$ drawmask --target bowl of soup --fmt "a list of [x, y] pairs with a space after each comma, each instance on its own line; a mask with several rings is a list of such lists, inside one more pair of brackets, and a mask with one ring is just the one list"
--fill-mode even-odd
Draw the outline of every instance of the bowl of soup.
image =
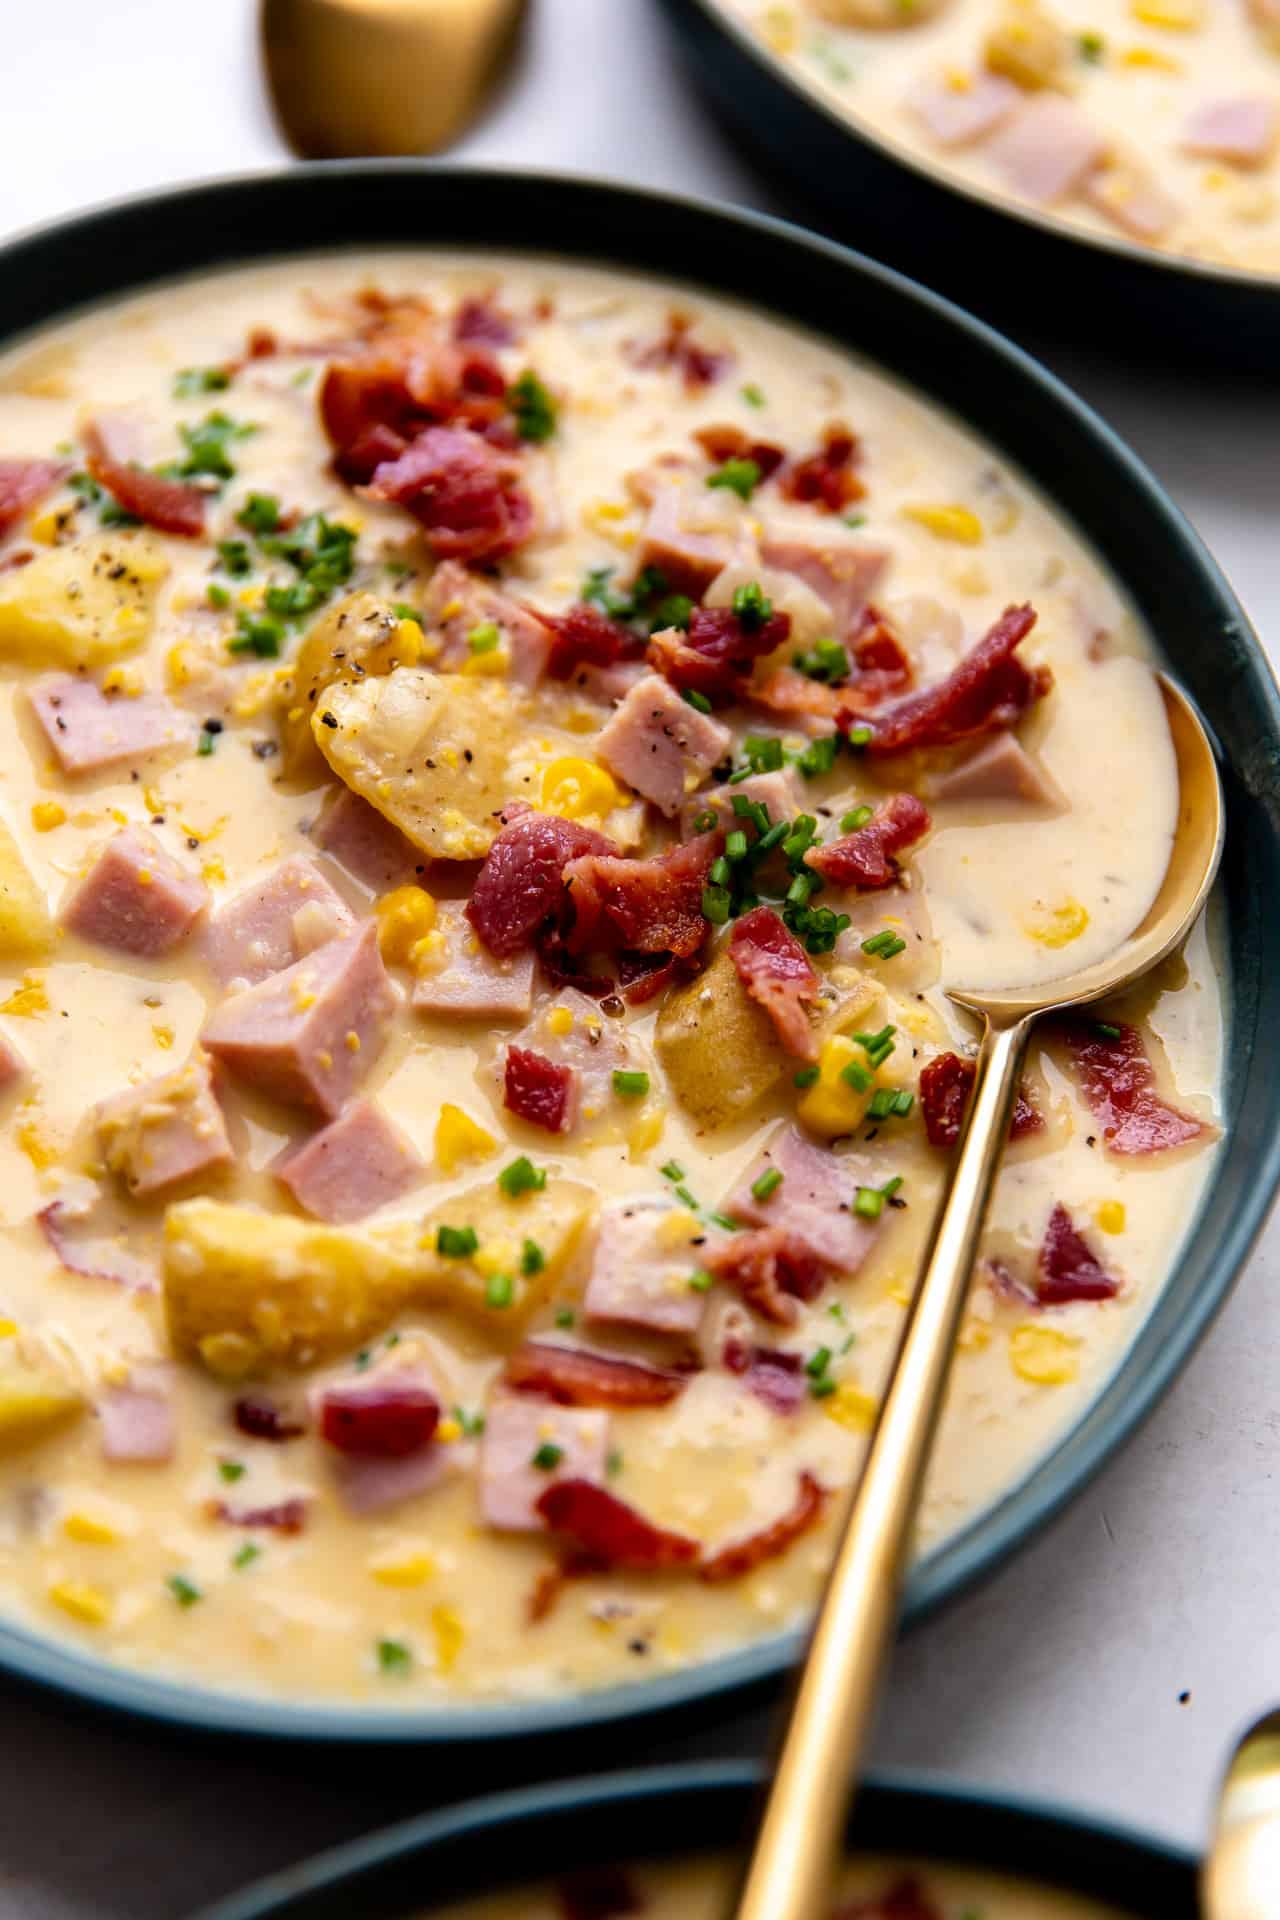
[[[642, 1913], [656, 1920], [720, 1920], [731, 1898], [733, 1863], [754, 1808], [761, 1775], [752, 1766], [709, 1763], [547, 1786], [473, 1803], [404, 1824], [284, 1872], [209, 1911], [203, 1920], [324, 1920], [356, 1910], [374, 1920], [446, 1914], [449, 1920], [507, 1920], [516, 1914], [543, 1920], [587, 1920]], [[1191, 1920], [1198, 1911], [1193, 1858], [1151, 1838], [1017, 1799], [997, 1799], [897, 1776], [862, 1788], [848, 1830], [849, 1855], [832, 1888], [831, 1912], [845, 1920], [1031, 1920]]]
[[531, 1732], [704, 1698], [775, 1672], [794, 1655], [870, 1432], [972, 1081], [974, 1041], [944, 987], [1050, 979], [1122, 940], [1159, 887], [1179, 801], [1154, 664], [1177, 670], [1223, 740], [1230, 821], [1221, 897], [1184, 952], [1132, 995], [1036, 1035], [964, 1325], [907, 1604], [916, 1615], [999, 1558], [1079, 1485], [1170, 1379], [1231, 1282], [1274, 1187], [1274, 1082], [1257, 1064], [1275, 989], [1257, 963], [1274, 859], [1275, 690], [1229, 589], [1147, 476], [1080, 405], [998, 338], [882, 270], [773, 223], [596, 185], [369, 165], [197, 188], [93, 215], [10, 247], [0, 379], [0, 641], [6, 738], [0, 917], [5, 1275], [0, 1302], [0, 1657], [14, 1672], [168, 1718], [262, 1732], [384, 1739]]
[[669, 9], [717, 103], [757, 158], [761, 153], [850, 237], [992, 316], [1025, 318], [1065, 339], [1092, 338], [1157, 359], [1190, 353], [1222, 365], [1274, 368], [1280, 260], [1280, 58], [1268, 0], [1222, 9], [1190, 0], [910, 0], [669, 0]]

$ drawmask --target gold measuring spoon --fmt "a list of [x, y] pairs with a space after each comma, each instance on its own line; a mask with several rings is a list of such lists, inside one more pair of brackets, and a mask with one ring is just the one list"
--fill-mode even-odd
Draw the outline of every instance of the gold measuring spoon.
[[1202, 1873], [1201, 1894], [1205, 1920], [1280, 1920], [1280, 1712], [1272, 1712], [1254, 1723], [1236, 1746], [1223, 1783], [1211, 1845]]

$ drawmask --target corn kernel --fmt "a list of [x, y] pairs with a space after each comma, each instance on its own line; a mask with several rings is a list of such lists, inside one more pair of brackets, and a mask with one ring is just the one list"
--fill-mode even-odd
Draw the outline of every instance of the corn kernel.
[[849, 1431], [868, 1432], [874, 1425], [878, 1409], [877, 1399], [851, 1382], [843, 1382], [821, 1403], [823, 1412], [837, 1424]]
[[556, 1037], [564, 1037], [572, 1031], [574, 1017], [571, 1009], [561, 1006], [557, 1006], [551, 1010], [547, 1017], [547, 1027], [549, 1032]]
[[444, 1605], [438, 1605], [432, 1610], [431, 1622], [436, 1648], [437, 1666], [442, 1673], [452, 1672], [465, 1643], [465, 1629], [461, 1618], [454, 1608]]
[[436, 1428], [434, 1438], [445, 1444], [455, 1443], [463, 1436], [463, 1429], [459, 1421], [452, 1417], [446, 1417], [439, 1422]]
[[154, 1043], [159, 1049], [167, 1051], [172, 1048], [175, 1037], [175, 1031], [171, 1026], [155, 1023], [151, 1030]]
[[408, 1588], [420, 1586], [435, 1573], [435, 1564], [427, 1553], [415, 1552], [385, 1556], [370, 1563], [369, 1570], [374, 1580], [387, 1587]]
[[19, 1330], [16, 1322], [7, 1317], [0, 1317], [0, 1339], [16, 1337]]
[[702, 1224], [692, 1209], [678, 1208], [664, 1213], [657, 1222], [654, 1229], [655, 1244], [663, 1251], [688, 1248], [690, 1242], [705, 1231]]
[[464, 1161], [486, 1157], [494, 1151], [497, 1143], [492, 1135], [461, 1108], [451, 1103], [445, 1103], [441, 1108], [434, 1135], [434, 1150], [437, 1163], [443, 1173], [450, 1174]]
[[1024, 1322], [1012, 1330], [1009, 1337], [1010, 1360], [1014, 1370], [1022, 1379], [1037, 1385], [1056, 1385], [1069, 1383], [1078, 1375], [1078, 1340], [1056, 1329]]
[[225, 884], [226, 876], [225, 864], [221, 857], [214, 855], [202, 864], [201, 873], [207, 884]]
[[976, 545], [982, 542], [984, 535], [982, 521], [971, 510], [959, 505], [907, 505], [902, 508], [903, 515], [924, 527], [939, 539], [966, 545]]
[[144, 690], [144, 683], [137, 666], [117, 664], [107, 669], [102, 678], [103, 691], [107, 693], [119, 693], [130, 698], [139, 697]]
[[49, 1003], [41, 975], [27, 971], [24, 975], [22, 986], [14, 991], [6, 1000], [0, 1003], [0, 1012], [18, 1017], [31, 1018], [48, 1011]]
[[84, 1511], [77, 1510], [66, 1515], [63, 1522], [63, 1533], [69, 1539], [81, 1544], [110, 1545], [118, 1543], [120, 1536], [118, 1530], [104, 1520]]
[[187, 686], [195, 679], [201, 664], [201, 656], [188, 642], [177, 642], [168, 650], [165, 661], [166, 679], [171, 690], [178, 690]]
[[402, 618], [399, 622], [395, 638], [395, 645], [400, 665], [415, 665], [419, 659], [423, 638], [423, 628], [419, 619]]
[[621, 794], [609, 774], [592, 760], [567, 755], [552, 762], [543, 773], [541, 800], [543, 808], [562, 817], [577, 820], [605, 815], [621, 803]]
[[43, 833], [51, 831], [65, 822], [67, 817], [65, 809], [61, 804], [55, 801], [42, 801], [33, 804], [31, 811], [32, 824], [37, 831]]
[[19, 1147], [37, 1171], [45, 1171], [57, 1162], [59, 1155], [57, 1146], [41, 1129], [34, 1120], [28, 1120], [17, 1127], [15, 1136]]
[[957, 1337], [957, 1346], [963, 1352], [978, 1352], [983, 1350], [990, 1344], [991, 1330], [987, 1323], [971, 1316], [964, 1321]]
[[661, 1103], [654, 1103], [645, 1108], [635, 1122], [628, 1137], [629, 1156], [634, 1160], [640, 1159], [657, 1145], [661, 1139], [665, 1128], [666, 1109]]
[[1203, 26], [1205, 17], [1203, 0], [1131, 0], [1130, 10], [1134, 18], [1146, 25], [1179, 32], [1197, 31]]
[[109, 1598], [101, 1590], [86, 1583], [63, 1580], [50, 1586], [48, 1596], [52, 1603], [79, 1623], [96, 1626], [104, 1624], [110, 1618], [111, 1606]]
[[1075, 900], [1070, 900], [1057, 907], [1043, 910], [1037, 918], [1027, 920], [1026, 929], [1029, 936], [1039, 944], [1054, 949], [1063, 947], [1079, 938], [1089, 926], [1089, 914], [1083, 905]]
[[502, 646], [486, 652], [470, 653], [460, 668], [463, 674], [475, 677], [504, 677], [509, 670], [510, 658], [507, 650]]
[[1100, 1203], [1095, 1211], [1095, 1220], [1101, 1230], [1111, 1235], [1117, 1235], [1124, 1231], [1126, 1223], [1126, 1210], [1124, 1204], [1115, 1200], [1107, 1200]]
[[1169, 73], [1179, 73], [1183, 71], [1183, 63], [1174, 57], [1156, 50], [1140, 46], [1136, 46], [1121, 52], [1120, 63], [1129, 68], [1144, 70], [1152, 70]]
[[760, 32], [768, 47], [776, 54], [785, 55], [794, 52], [798, 43], [798, 29], [794, 13], [790, 8], [778, 5], [770, 5], [764, 9], [760, 17]]
[[807, 1127], [828, 1137], [836, 1137], [853, 1131], [861, 1121], [877, 1082], [877, 1076], [870, 1073], [866, 1089], [861, 1092], [843, 1077], [845, 1067], [855, 1062], [866, 1069], [866, 1057], [861, 1048], [847, 1035], [833, 1035], [824, 1042], [820, 1051], [818, 1079], [806, 1090], [797, 1107], [797, 1115]]
[[28, 528], [29, 537], [41, 545], [55, 545], [60, 527], [60, 512], [51, 509], [32, 519]]

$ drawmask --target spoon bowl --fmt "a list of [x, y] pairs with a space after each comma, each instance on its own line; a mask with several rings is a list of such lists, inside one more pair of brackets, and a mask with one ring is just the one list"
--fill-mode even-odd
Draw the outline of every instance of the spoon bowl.
[[[961, 1129], [950, 1186], [938, 1215], [859, 1483], [855, 1489], [805, 1661], [754, 1848], [735, 1910], [739, 1920], [817, 1920], [825, 1913], [851, 1791], [869, 1737], [887, 1648], [897, 1617], [903, 1572], [986, 1212], [1005, 1143], [1025, 1049], [1035, 1020], [1045, 1014], [1087, 1005], [1135, 983], [1185, 940], [1205, 904], [1221, 858], [1224, 824], [1223, 800], [1212, 744], [1191, 702], [1164, 674], [1159, 676], [1180, 783], [1177, 819], [1164, 879], [1142, 923], [1111, 954], [1073, 974], [1022, 988], [987, 991], [949, 989], [949, 996], [983, 1023], [972, 1097]], [[1212, 1920], [1261, 1920], [1262, 1908], [1215, 1911]]]
[[1202, 1875], [1202, 1903], [1205, 1920], [1275, 1920], [1280, 1911], [1280, 1711], [1272, 1711], [1251, 1725], [1236, 1746], [1223, 1781], [1212, 1840]]

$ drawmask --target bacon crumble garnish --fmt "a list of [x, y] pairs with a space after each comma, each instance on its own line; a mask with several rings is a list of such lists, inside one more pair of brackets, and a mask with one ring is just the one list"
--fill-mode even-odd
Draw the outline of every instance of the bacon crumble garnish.
[[451, 330], [454, 340], [469, 345], [477, 344], [493, 347], [513, 345], [519, 336], [513, 318], [499, 307], [492, 295], [468, 297], [461, 302], [453, 317]]
[[819, 979], [798, 938], [788, 930], [773, 908], [761, 906], [736, 920], [729, 942], [730, 955], [744, 990], [769, 1014], [783, 1047], [795, 1056], [809, 1061], [817, 1057], [817, 1044], [805, 1008], [818, 997]]
[[1050, 1215], [1038, 1257], [1036, 1295], [1041, 1305], [1059, 1305], [1074, 1301], [1095, 1301], [1114, 1297], [1119, 1290], [1119, 1282], [1105, 1271], [1075, 1226], [1066, 1207], [1057, 1202]]
[[783, 449], [771, 443], [754, 441], [738, 427], [731, 425], [713, 425], [693, 431], [693, 436], [711, 461], [719, 465], [732, 458], [749, 458], [759, 470], [762, 480], [766, 480], [782, 466], [786, 457]]
[[647, 661], [681, 692], [697, 692], [712, 701], [745, 698], [748, 677], [755, 662], [783, 645], [790, 634], [790, 616], [784, 613], [774, 614], [758, 625], [749, 625], [728, 607], [693, 608], [686, 631], [671, 627], [652, 636], [646, 654]]
[[721, 1358], [726, 1370], [741, 1378], [746, 1389], [774, 1412], [784, 1415], [794, 1412], [805, 1399], [806, 1387], [801, 1354], [750, 1344], [732, 1336], [725, 1343]]
[[[928, 1143], [935, 1148], [950, 1149], [957, 1143], [965, 1110], [970, 1099], [976, 1073], [976, 1063], [949, 1052], [936, 1056], [921, 1072], [917, 1089]], [[1014, 1140], [1043, 1131], [1045, 1119], [1031, 1100], [1024, 1085], [1019, 1085], [1008, 1135]]]
[[640, 638], [621, 622], [612, 619], [597, 607], [585, 602], [577, 602], [560, 615], [538, 614], [553, 633], [546, 668], [549, 677], [565, 681], [583, 666], [611, 667], [625, 657], [639, 655]]
[[865, 891], [879, 890], [897, 883], [899, 876], [898, 854], [915, 845], [931, 828], [931, 817], [922, 802], [912, 793], [896, 793], [880, 804], [866, 824], [825, 845], [810, 848], [803, 857], [806, 864], [834, 885]]
[[506, 959], [532, 945], [539, 931], [558, 916], [566, 901], [565, 867], [572, 861], [589, 854], [614, 856], [614, 846], [605, 836], [578, 823], [555, 816], [526, 812], [508, 823], [496, 837], [477, 877], [465, 915], [489, 952]]
[[30, 508], [38, 504], [70, 471], [69, 464], [62, 460], [34, 459], [0, 459], [0, 538], [4, 537]]
[[511, 552], [525, 540], [533, 527], [533, 509], [528, 496], [518, 484], [520, 461], [465, 427], [431, 427], [421, 432], [398, 457], [376, 465], [367, 487], [370, 497], [403, 506], [420, 524], [436, 557], [491, 561]]
[[534, 1050], [511, 1045], [507, 1051], [504, 1073], [504, 1103], [507, 1109], [531, 1124], [550, 1132], [563, 1132], [568, 1125], [574, 1080], [573, 1069], [558, 1064]]
[[386, 458], [393, 458], [429, 426], [460, 425], [487, 432], [506, 422], [506, 382], [501, 367], [485, 345], [443, 342], [420, 314], [408, 331], [378, 337], [354, 354], [333, 359], [326, 370], [319, 396], [321, 418], [334, 449], [337, 469], [350, 484], [367, 482], [372, 471], [356, 452], [372, 434], [381, 433]]
[[812, 1300], [820, 1290], [827, 1270], [799, 1240], [781, 1227], [766, 1227], [738, 1232], [704, 1251], [703, 1264], [710, 1273], [734, 1287], [746, 1304], [775, 1324], [790, 1325], [796, 1320], [796, 1299]]
[[669, 315], [666, 332], [659, 340], [646, 347], [632, 343], [628, 350], [632, 363], [637, 367], [655, 369], [672, 369], [679, 372], [687, 389], [694, 390], [711, 385], [733, 364], [734, 356], [730, 350], [707, 349], [692, 338], [693, 317], [674, 309]]
[[700, 1550], [698, 1541], [659, 1527], [594, 1481], [567, 1478], [552, 1485], [539, 1497], [536, 1508], [551, 1530], [564, 1536], [602, 1568], [620, 1568], [633, 1571], [676, 1569], [698, 1561]]
[[641, 953], [667, 953], [681, 959], [696, 953], [705, 939], [708, 924], [702, 912], [702, 895], [708, 869], [721, 851], [724, 836], [719, 830], [705, 833], [655, 858], [643, 860], [592, 854], [571, 861], [564, 869], [575, 917], [567, 942], [572, 952], [603, 944]]
[[119, 426], [108, 427], [96, 421], [88, 424], [83, 433], [88, 468], [92, 478], [108, 492], [125, 511], [160, 531], [184, 537], [200, 537], [204, 531], [205, 496], [199, 489], [132, 464], [124, 433]]
[[227, 1502], [215, 1501], [208, 1504], [211, 1517], [237, 1527], [275, 1530], [291, 1535], [300, 1533], [307, 1522], [307, 1500], [299, 1495], [275, 1503], [251, 1509], [233, 1509]]
[[865, 496], [866, 488], [855, 470], [859, 452], [857, 439], [845, 427], [833, 424], [824, 429], [820, 450], [784, 468], [779, 482], [782, 493], [789, 499], [811, 505], [819, 511], [833, 514], [845, 511], [850, 505]]
[[582, 1870], [564, 1879], [558, 1889], [563, 1920], [617, 1920], [642, 1912], [646, 1905], [644, 1896], [625, 1870], [613, 1866]]
[[294, 1415], [262, 1394], [240, 1396], [234, 1403], [233, 1417], [236, 1427], [247, 1436], [273, 1443], [282, 1443], [300, 1436], [305, 1432], [305, 1427]]
[[942, 1920], [941, 1911], [927, 1895], [922, 1883], [913, 1877], [904, 1877], [890, 1885], [882, 1895], [868, 1900], [862, 1899], [841, 1905], [832, 1916], [832, 1920]]
[[627, 1005], [642, 1004], [657, 996], [676, 981], [691, 978], [698, 970], [697, 962], [689, 957], [678, 958], [667, 951], [650, 954], [621, 951], [618, 956], [618, 986]]
[[[1008, 607], [983, 638], [940, 683], [910, 694], [871, 720], [872, 734], [865, 751], [879, 757], [920, 749], [945, 746], [1015, 725], [1025, 711], [1050, 690], [1054, 680], [1048, 666], [1025, 667], [1014, 652], [1033, 627], [1038, 616], [1029, 604]], [[842, 725], [858, 724], [861, 718], [855, 705], [841, 720]]]
[[543, 1395], [559, 1404], [582, 1407], [633, 1407], [666, 1405], [682, 1391], [686, 1381], [680, 1374], [639, 1362], [548, 1342], [528, 1341], [508, 1359], [503, 1377], [505, 1385], [515, 1390]]
[[789, 1509], [766, 1527], [739, 1541], [728, 1544], [705, 1559], [699, 1570], [699, 1578], [707, 1584], [722, 1584], [744, 1577], [764, 1562], [780, 1557], [819, 1520], [827, 1493], [811, 1471], [802, 1470], [795, 1500]]
[[1086, 1103], [1099, 1122], [1106, 1149], [1121, 1156], [1140, 1156], [1179, 1147], [1207, 1134], [1205, 1124], [1169, 1104], [1158, 1094], [1153, 1067], [1137, 1027], [1114, 1022], [1105, 1034], [1095, 1025], [1074, 1022], [1065, 1027], [1065, 1038], [1074, 1071]]
[[914, 673], [911, 660], [901, 640], [884, 614], [876, 607], [867, 604], [860, 614], [857, 627], [846, 643], [854, 670], [852, 687], [869, 707], [891, 695], [906, 691], [912, 684]]
[[343, 1383], [325, 1390], [320, 1401], [320, 1423], [323, 1440], [344, 1454], [400, 1459], [425, 1447], [433, 1438], [441, 1414], [438, 1399], [423, 1383], [407, 1375], [390, 1372], [382, 1377]]

